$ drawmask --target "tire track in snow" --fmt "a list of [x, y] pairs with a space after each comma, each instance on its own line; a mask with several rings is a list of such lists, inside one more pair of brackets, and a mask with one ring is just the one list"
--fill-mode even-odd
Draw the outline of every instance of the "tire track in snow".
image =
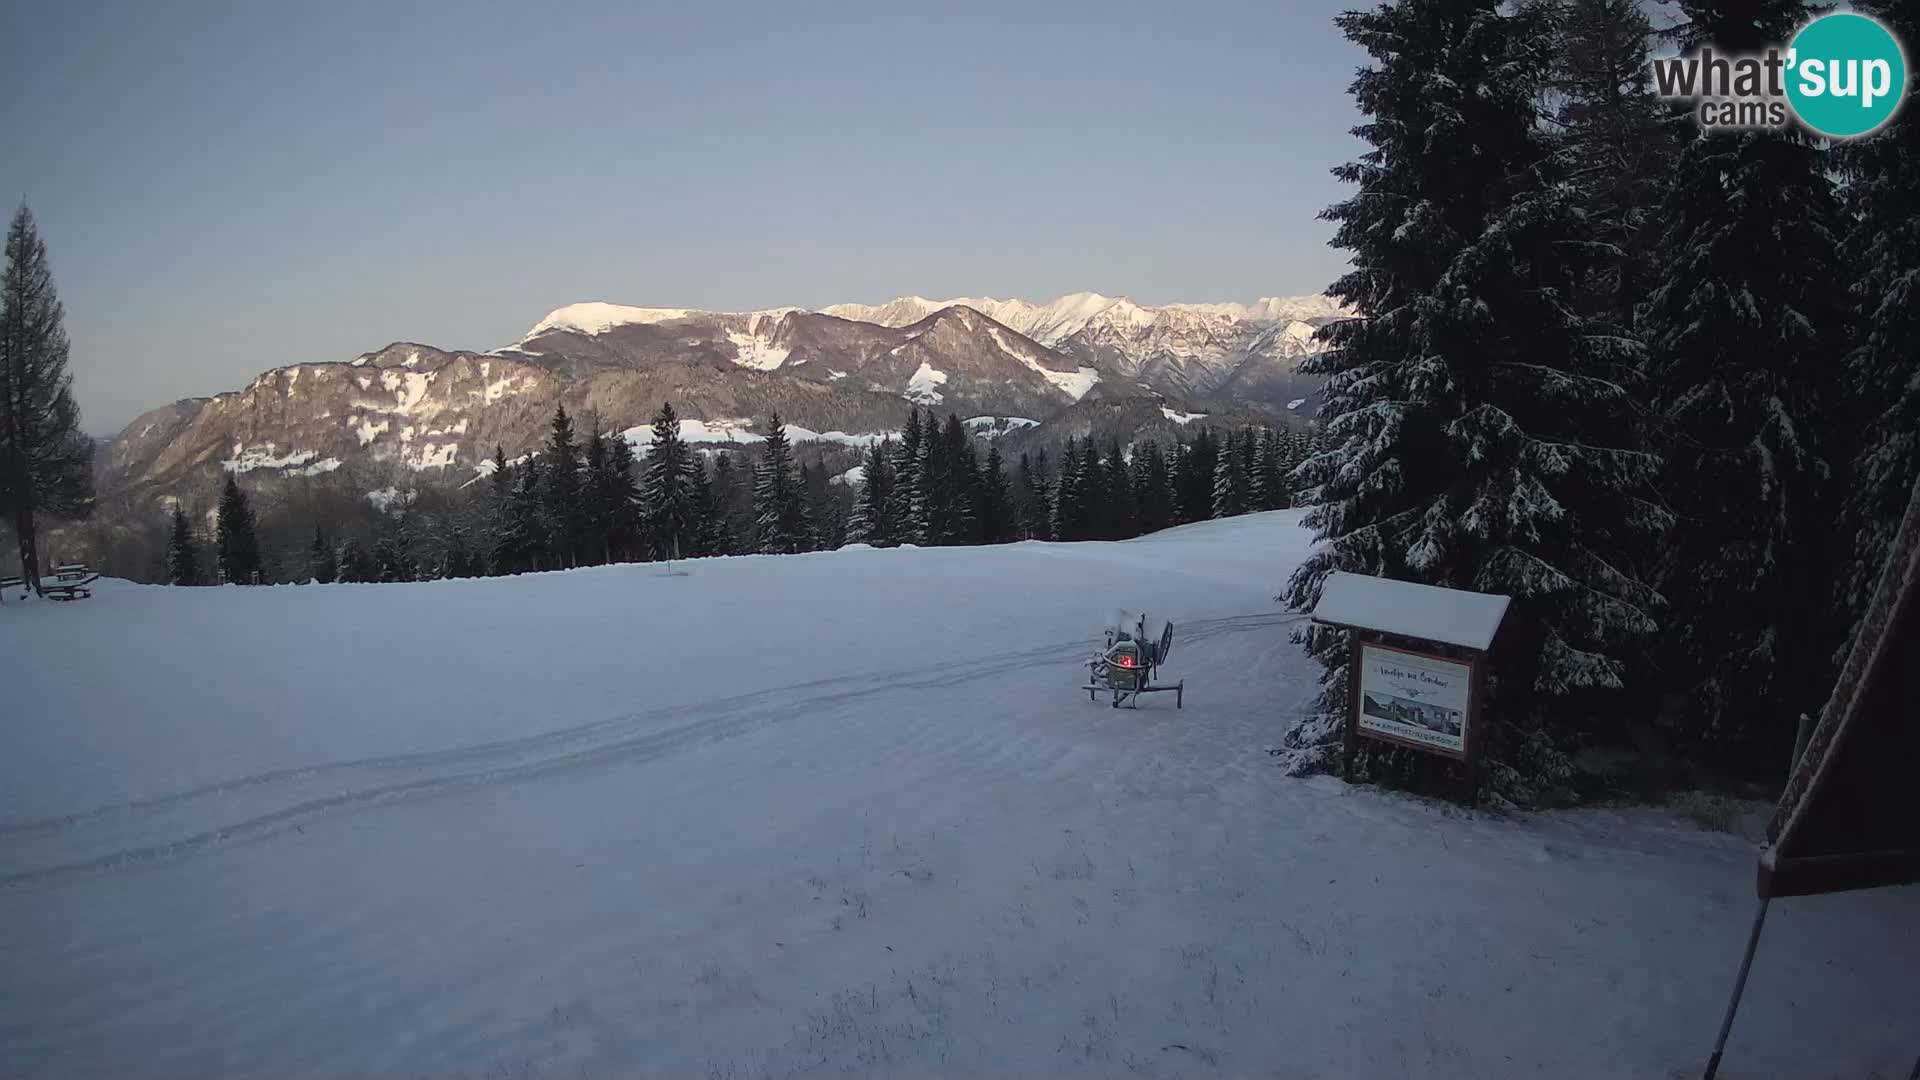
[[[231, 795], [251, 790], [363, 772], [429, 772], [414, 778], [334, 791], [232, 821], [186, 822], [187, 835], [36, 867], [0, 871], [1, 888], [185, 857], [217, 845], [266, 839], [338, 811], [372, 807], [607, 764], [650, 761], [854, 701], [895, 692], [943, 688], [994, 675], [1052, 665], [1092, 654], [1086, 638], [1042, 647], [997, 653], [958, 663], [946, 662], [811, 681], [708, 701], [646, 711], [518, 738], [445, 749], [273, 770], [163, 796], [105, 806], [60, 817], [0, 825], [0, 836], [39, 834], [62, 841], [97, 824], [114, 824], [159, 812], [191, 814], [201, 805], [209, 805], [206, 817], [214, 817]], [[1191, 646], [1217, 636], [1300, 622], [1306, 615], [1269, 612], [1202, 620], [1177, 628], [1176, 645]], [[675, 715], [691, 718], [670, 728], [633, 736], [632, 729], [648, 720]], [[477, 764], [483, 767], [432, 773], [434, 767]]]

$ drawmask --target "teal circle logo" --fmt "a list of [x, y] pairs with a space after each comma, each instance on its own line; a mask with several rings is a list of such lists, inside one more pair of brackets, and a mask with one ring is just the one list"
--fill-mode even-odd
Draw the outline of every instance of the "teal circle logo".
[[1807, 23], [1790, 44], [1786, 92], [1792, 108], [1804, 124], [1819, 134], [1842, 139], [1870, 134], [1884, 125], [1895, 114], [1907, 92], [1907, 65], [1899, 40], [1875, 19], [1853, 13], [1833, 13]]

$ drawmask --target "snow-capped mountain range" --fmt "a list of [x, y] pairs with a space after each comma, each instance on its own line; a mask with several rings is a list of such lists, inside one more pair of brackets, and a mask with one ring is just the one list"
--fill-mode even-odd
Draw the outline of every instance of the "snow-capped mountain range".
[[343, 363], [300, 363], [268, 370], [239, 391], [176, 402], [138, 417], [99, 455], [101, 491], [136, 498], [211, 487], [229, 470], [292, 483], [341, 471], [413, 481], [471, 481], [499, 445], [512, 458], [539, 446], [556, 403], [615, 432], [638, 428], [668, 399], [697, 432], [750, 432], [773, 410], [803, 431], [838, 434], [850, 440], [899, 429], [911, 404], [970, 417], [1018, 417], [1040, 422], [1083, 401], [1152, 396], [1297, 410], [1319, 387], [1296, 368], [1314, 350], [1314, 327], [1342, 316], [1339, 306], [1325, 297], [1264, 298], [1252, 304], [1141, 305], [1123, 297], [1077, 292], [1046, 303], [974, 297], [942, 301], [907, 296], [883, 304], [725, 312], [578, 302], [551, 311], [514, 344], [480, 353], [399, 342]]

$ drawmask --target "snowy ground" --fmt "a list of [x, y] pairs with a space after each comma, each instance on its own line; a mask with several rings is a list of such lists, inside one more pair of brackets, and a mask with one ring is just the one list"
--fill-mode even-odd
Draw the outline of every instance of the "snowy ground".
[[[1293, 512], [1198, 525], [1124, 543], [881, 551], [695, 562], [683, 578], [647, 566], [426, 585], [191, 590], [109, 585], [85, 603], [0, 606], [0, 1076], [611, 1076], [958, 1075], [1662, 1077], [1694, 1074], [1710, 1044], [1752, 909], [1752, 843], [1660, 811], [1606, 810], [1502, 818], [1280, 773], [1265, 751], [1311, 693], [1311, 674], [1270, 597], [1306, 548]], [[1776, 904], [1723, 1076], [1903, 1076], [1920, 1050], [1920, 890], [1896, 890]], [[1184, 710], [1163, 699], [1118, 713], [1073, 691], [1099, 626], [1120, 602], [1179, 623], [1170, 675], [1189, 682]]]

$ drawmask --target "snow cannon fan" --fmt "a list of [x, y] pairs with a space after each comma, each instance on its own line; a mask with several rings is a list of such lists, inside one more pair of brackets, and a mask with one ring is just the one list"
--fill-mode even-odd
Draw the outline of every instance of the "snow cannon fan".
[[1118, 709], [1124, 702], [1137, 709], [1139, 695], [1170, 691], [1176, 693], [1176, 708], [1183, 708], [1184, 679], [1172, 685], [1155, 685], [1151, 680], [1170, 652], [1173, 630], [1171, 622], [1162, 623], [1157, 639], [1149, 633], [1147, 616], [1143, 613], [1136, 616], [1120, 610], [1107, 625], [1103, 647], [1089, 662], [1091, 677], [1086, 687], [1091, 702], [1102, 692], [1111, 694], [1111, 707]]

